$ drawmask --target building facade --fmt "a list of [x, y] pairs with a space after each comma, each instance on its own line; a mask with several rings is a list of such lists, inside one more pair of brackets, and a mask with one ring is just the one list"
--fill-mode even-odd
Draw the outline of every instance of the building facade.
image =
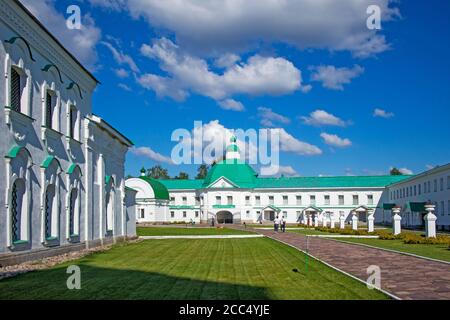
[[[359, 221], [365, 222], [368, 213], [374, 211], [377, 218], [383, 215], [383, 204], [389, 202], [387, 186], [410, 178], [410, 176], [370, 176], [263, 178], [259, 177], [252, 167], [240, 160], [240, 153], [234, 137], [227, 149], [226, 158], [211, 167], [206, 178], [202, 180], [159, 180], [158, 188], [164, 186], [166, 191], [153, 191], [155, 179], [146, 178], [144, 170], [141, 177], [128, 179], [125, 184], [137, 191], [137, 221], [142, 222], [188, 222], [205, 223], [214, 220], [219, 223], [256, 223], [273, 221], [276, 216], [282, 217], [289, 223], [329, 224], [339, 222], [342, 216], [349, 224], [353, 214], [358, 216]], [[155, 199], [154, 194], [160, 195]]]
[[89, 245], [135, 234], [135, 217], [134, 198], [137, 192], [125, 188], [124, 173], [125, 155], [132, 142], [99, 117], [92, 113], [92, 94], [98, 82], [18, 1], [5, 0], [0, 2], [0, 69], [5, 73], [0, 82], [0, 99], [3, 110], [0, 114], [0, 153], [4, 156], [0, 169], [0, 254], [24, 253], [44, 249], [83, 244]]
[[389, 199], [388, 203], [384, 203], [383, 214], [380, 218], [382, 222], [391, 223], [391, 208], [394, 204], [402, 208], [401, 215], [401, 222], [402, 226], [410, 228], [424, 227], [424, 217], [427, 213], [424, 207], [428, 200], [435, 205], [436, 224], [438, 230], [450, 230], [450, 164], [439, 166], [410, 178], [390, 185], [387, 188]]

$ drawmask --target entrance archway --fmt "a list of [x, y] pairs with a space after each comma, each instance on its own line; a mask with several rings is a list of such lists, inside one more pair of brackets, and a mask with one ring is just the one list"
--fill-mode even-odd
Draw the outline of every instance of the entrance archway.
[[233, 222], [233, 215], [231, 212], [227, 211], [221, 211], [216, 214], [217, 223], [222, 224], [232, 224]]

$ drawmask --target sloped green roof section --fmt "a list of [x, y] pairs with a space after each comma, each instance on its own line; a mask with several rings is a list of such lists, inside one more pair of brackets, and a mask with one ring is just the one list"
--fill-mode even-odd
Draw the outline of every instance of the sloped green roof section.
[[57, 162], [59, 167], [61, 168], [61, 166], [59, 161], [55, 156], [49, 155], [51, 156], [47, 156], [47, 158], [42, 162], [41, 167], [44, 168], [48, 168], [53, 161], [54, 159]]
[[256, 179], [255, 188], [341, 188], [364, 187], [384, 187], [390, 184], [409, 178], [411, 176], [392, 176], [348, 176], [326, 177], [292, 177], [270, 178], [260, 178]]
[[178, 180], [174, 179], [172, 180], [157, 180], [161, 183], [168, 189], [171, 190], [179, 190], [179, 189], [183, 190], [198, 189], [202, 188], [202, 187], [204, 180], [200, 179], [196, 180]]
[[138, 177], [148, 183], [149, 183], [153, 190], [155, 195], [155, 199], [164, 200], [168, 200], [170, 199], [168, 189], [161, 181], [148, 177], [144, 176]]
[[257, 174], [251, 166], [238, 159], [228, 159], [220, 162], [216, 164], [209, 170], [208, 174], [203, 183], [203, 187], [207, 187], [222, 177], [224, 177], [236, 185], [242, 188], [250, 188], [254, 187], [257, 179]]

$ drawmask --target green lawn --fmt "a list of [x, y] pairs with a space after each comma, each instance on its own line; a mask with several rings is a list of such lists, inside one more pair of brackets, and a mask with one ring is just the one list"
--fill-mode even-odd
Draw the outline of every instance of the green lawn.
[[225, 228], [220, 228], [198, 227], [187, 227], [189, 228], [181, 227], [137, 227], [137, 234], [140, 236], [158, 236], [171, 235], [169, 236], [178, 235], [230, 235], [247, 234], [251, 234], [251, 232], [242, 231], [233, 229]]
[[340, 240], [353, 243], [370, 245], [376, 247], [400, 251], [406, 253], [410, 253], [439, 260], [450, 261], [450, 251], [448, 245], [441, 245], [419, 244], [406, 244], [401, 240], [387, 240], [373, 239], [353, 238], [349, 238], [341, 239], [337, 238], [336, 240]]
[[[387, 299], [388, 297], [377, 291], [367, 289], [365, 285], [330, 268], [310, 258], [306, 260], [304, 254], [292, 248], [268, 238], [251, 239], [170, 240], [148, 240], [132, 244], [119, 245], [108, 251], [95, 254], [45, 270], [33, 272], [0, 281], [0, 299]], [[75, 264], [81, 268], [81, 290], [67, 290], [66, 285], [66, 267]]]

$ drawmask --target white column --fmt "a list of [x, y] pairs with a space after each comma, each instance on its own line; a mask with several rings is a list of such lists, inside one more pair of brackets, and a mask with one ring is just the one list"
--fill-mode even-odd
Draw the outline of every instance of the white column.
[[319, 225], [319, 221], [317, 211], [315, 214], [314, 225], [314, 227], [318, 227]]
[[313, 225], [312, 216], [311, 214], [307, 214], [308, 218], [308, 226], [312, 226]]
[[393, 207], [392, 210], [393, 214], [394, 214], [392, 218], [393, 223], [393, 234], [396, 235], [400, 234], [401, 232], [401, 216], [398, 214], [401, 212], [401, 208], [399, 207]]
[[327, 227], [328, 225], [328, 220], [325, 212], [322, 216], [323, 216], [322, 220], [323, 224], [323, 227]]
[[372, 210], [368, 210], [367, 214], [368, 214], [367, 220], [368, 228], [368, 232], [374, 232], [374, 219], [375, 221], [374, 215], [374, 211]]
[[345, 229], [345, 218], [344, 214], [340, 214], [339, 219], [340, 225], [340, 229]]
[[306, 213], [305, 212], [303, 213], [302, 222], [305, 226], [306, 225], [308, 224], [308, 218]]
[[333, 215], [330, 214], [330, 228], [333, 229], [335, 228], [335, 221]]
[[435, 205], [431, 203], [427, 203], [425, 206], [425, 210], [429, 213], [424, 217], [425, 223], [426, 238], [432, 237], [436, 237], [436, 222], [437, 218], [435, 214], [434, 213], [435, 209]]
[[352, 217], [352, 228], [353, 230], [357, 230], [358, 228], [358, 217], [356, 213], [355, 212], [351, 213], [353, 214]]

